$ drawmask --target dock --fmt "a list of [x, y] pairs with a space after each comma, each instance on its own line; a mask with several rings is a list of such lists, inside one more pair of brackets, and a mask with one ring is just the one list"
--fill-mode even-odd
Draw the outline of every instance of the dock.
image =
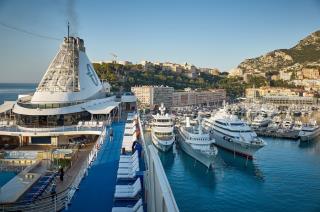
[[260, 129], [256, 129], [255, 132], [256, 132], [258, 136], [270, 137], [279, 138], [283, 138], [295, 140], [299, 139], [299, 131], [291, 130], [287, 131], [273, 130], [266, 128], [262, 128]]

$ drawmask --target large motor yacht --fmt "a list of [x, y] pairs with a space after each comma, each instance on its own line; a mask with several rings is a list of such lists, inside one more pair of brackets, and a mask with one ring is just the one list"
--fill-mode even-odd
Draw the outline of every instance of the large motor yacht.
[[301, 132], [300, 130], [299, 136], [301, 141], [309, 141], [314, 139], [320, 135], [320, 127], [316, 122], [315, 120], [310, 120], [310, 122], [302, 127]]
[[214, 116], [209, 119], [205, 119], [204, 125], [210, 130], [211, 134], [215, 140], [215, 144], [220, 147], [251, 159], [254, 153], [258, 150], [267, 144], [260, 138], [256, 136], [258, 135], [243, 121], [237, 118], [237, 116], [231, 115], [226, 113], [225, 109], [220, 109]]
[[159, 109], [160, 113], [155, 114], [157, 115], [153, 115], [152, 127], [151, 131], [152, 139], [153, 144], [159, 149], [164, 152], [170, 150], [173, 145], [175, 138], [174, 132], [174, 128], [172, 116], [165, 112], [166, 109], [162, 103]]
[[263, 115], [257, 115], [259, 116], [255, 117], [251, 124], [251, 126], [255, 129], [263, 127], [267, 127], [269, 123], [271, 123], [272, 120], [270, 118], [262, 116]]
[[178, 131], [177, 140], [182, 150], [192, 157], [199, 161], [203, 164], [208, 168], [213, 167], [214, 161], [218, 151], [214, 144], [214, 139], [210, 138], [209, 132], [205, 132], [202, 128], [201, 120], [198, 116], [198, 126], [190, 126], [190, 118], [186, 116], [186, 125], [178, 127]]

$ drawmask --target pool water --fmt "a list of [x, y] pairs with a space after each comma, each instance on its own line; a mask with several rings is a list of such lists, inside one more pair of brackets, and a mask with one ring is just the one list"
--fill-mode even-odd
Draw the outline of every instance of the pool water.
[[13, 178], [16, 174], [15, 172], [0, 172], [0, 187], [2, 187], [4, 185]]

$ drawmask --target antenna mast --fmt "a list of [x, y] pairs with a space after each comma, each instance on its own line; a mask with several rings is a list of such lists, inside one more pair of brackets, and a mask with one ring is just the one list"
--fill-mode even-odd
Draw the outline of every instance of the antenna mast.
[[69, 41], [69, 34], [70, 26], [69, 21], [67, 25], [67, 29], [68, 33], [67, 31], [68, 35], [67, 33], [68, 39]]

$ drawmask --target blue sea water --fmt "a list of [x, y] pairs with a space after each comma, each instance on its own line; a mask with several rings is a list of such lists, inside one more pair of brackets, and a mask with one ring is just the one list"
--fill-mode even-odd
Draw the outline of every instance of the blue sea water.
[[[19, 94], [26, 94], [34, 91], [36, 87], [36, 84], [18, 83], [0, 83], [0, 104], [3, 104], [4, 101], [9, 100], [11, 101], [16, 100]], [[14, 172], [0, 172], [0, 187], [7, 183], [8, 181], [16, 175]]]
[[[253, 160], [246, 161], [246, 159], [220, 149], [216, 161], [214, 170], [209, 170], [205, 167], [184, 153], [178, 146], [174, 146], [173, 150], [167, 153], [159, 152], [160, 157], [177, 202], [178, 206], [181, 211], [278, 211], [320, 211], [320, 141], [316, 141], [308, 143], [283, 139], [264, 138], [268, 145], [256, 153]], [[145, 139], [150, 139], [148, 133]]]
[[8, 101], [12, 101], [16, 100], [19, 94], [27, 94], [35, 91], [36, 87], [36, 84], [26, 83], [0, 83], [0, 104], [4, 104], [2, 103], [6, 100]]

